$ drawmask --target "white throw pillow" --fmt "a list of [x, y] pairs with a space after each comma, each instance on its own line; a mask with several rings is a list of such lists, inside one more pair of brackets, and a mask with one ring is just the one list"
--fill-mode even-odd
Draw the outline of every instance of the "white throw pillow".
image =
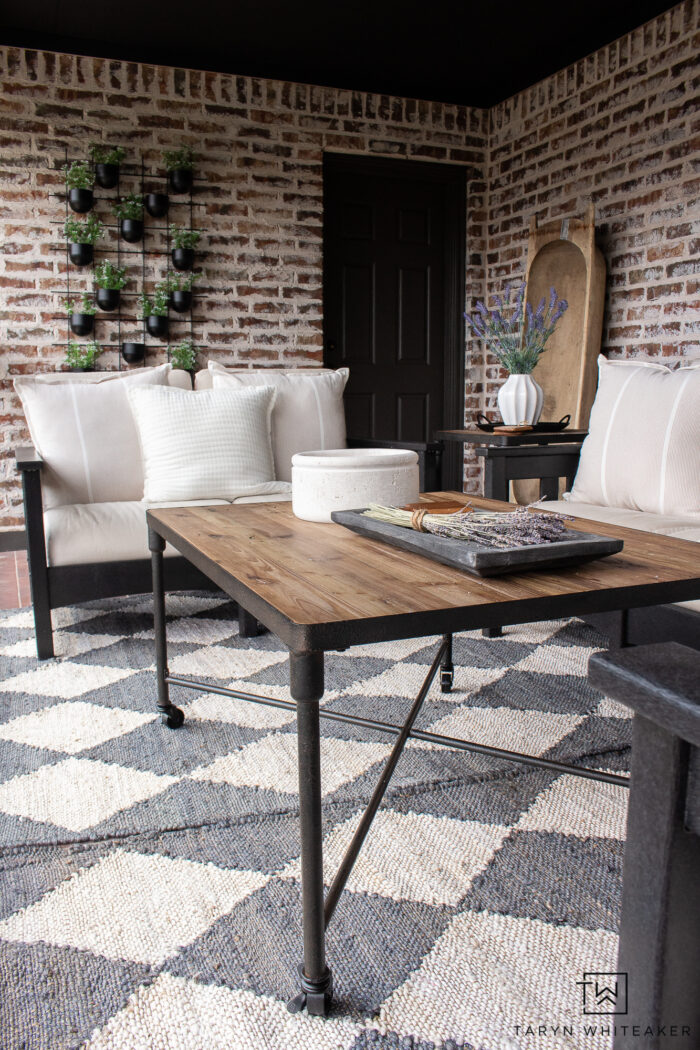
[[230, 500], [245, 495], [288, 491], [289, 486], [275, 481], [270, 434], [270, 418], [275, 395], [274, 389], [270, 386], [248, 390], [209, 390], [188, 392], [167, 388], [129, 391], [129, 399], [141, 442], [144, 471], [144, 498], [150, 502], [217, 498]]
[[346, 448], [346, 432], [343, 393], [349, 374], [347, 367], [336, 371], [316, 370], [251, 370], [231, 371], [210, 361], [209, 368], [213, 377], [214, 389], [241, 389], [271, 384], [277, 392], [272, 418], [272, 440], [276, 477], [290, 482], [292, 456], [299, 452]]
[[599, 359], [599, 383], [590, 418], [588, 436], [583, 443], [579, 467], [571, 493], [571, 501], [620, 507], [662, 514], [700, 514], [700, 367], [694, 366], [672, 370], [662, 365], [636, 362], [609, 362], [602, 355]]
[[169, 381], [171, 366], [166, 364], [153, 369], [141, 369], [123, 373], [49, 373], [15, 379], [14, 386], [22, 402], [32, 441], [46, 463], [42, 473], [42, 493], [45, 510], [65, 505], [139, 500], [143, 497], [143, 476], [139, 440], [125, 391], [135, 386], [165, 386]]

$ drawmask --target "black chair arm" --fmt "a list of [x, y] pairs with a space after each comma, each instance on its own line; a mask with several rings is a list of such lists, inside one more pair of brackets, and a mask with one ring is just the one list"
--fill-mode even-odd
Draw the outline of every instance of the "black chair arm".
[[23, 446], [16, 449], [15, 455], [16, 463], [16, 467], [17, 471], [40, 470], [44, 467], [44, 460], [33, 446]]
[[351, 448], [365, 448], [369, 447], [395, 449], [404, 449], [417, 452], [419, 463], [419, 482], [421, 491], [440, 491], [442, 487], [442, 461], [444, 446], [442, 441], [424, 442], [411, 442], [396, 440], [386, 440], [355, 438], [347, 438], [347, 445]]
[[589, 679], [592, 685], [632, 709], [638, 714], [697, 747], [700, 747], [700, 652], [674, 642], [666, 642], [597, 653], [592, 656], [589, 663]]

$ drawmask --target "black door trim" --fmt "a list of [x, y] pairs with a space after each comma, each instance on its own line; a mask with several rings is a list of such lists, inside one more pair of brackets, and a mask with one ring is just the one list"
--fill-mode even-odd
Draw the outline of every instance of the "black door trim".
[[[457, 429], [463, 427], [465, 407], [465, 334], [464, 313], [466, 297], [466, 236], [467, 168], [457, 165], [339, 153], [325, 152], [323, 156], [324, 192], [327, 171], [397, 177], [415, 176], [444, 185], [446, 196], [444, 278], [444, 391], [443, 414], [445, 421], [444, 429]], [[462, 490], [463, 464], [460, 444], [449, 443], [444, 452], [443, 481], [446, 488]], [[324, 264], [323, 273], [323, 294], [325, 303], [328, 293], [328, 274]], [[326, 328], [326, 313], [324, 309], [324, 363], [326, 359], [326, 348], [330, 335]], [[323, 251], [325, 260], [328, 232], [324, 208]]]

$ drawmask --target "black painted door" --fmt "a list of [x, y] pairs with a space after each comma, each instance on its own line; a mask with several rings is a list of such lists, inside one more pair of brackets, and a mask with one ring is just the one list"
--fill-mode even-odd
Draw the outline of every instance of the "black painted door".
[[347, 433], [353, 437], [413, 441], [431, 441], [436, 429], [460, 425], [463, 417], [462, 361], [463, 357], [464, 175], [461, 169], [434, 164], [354, 158], [327, 154], [324, 169], [324, 362], [330, 367], [349, 366], [350, 377], [346, 393]]

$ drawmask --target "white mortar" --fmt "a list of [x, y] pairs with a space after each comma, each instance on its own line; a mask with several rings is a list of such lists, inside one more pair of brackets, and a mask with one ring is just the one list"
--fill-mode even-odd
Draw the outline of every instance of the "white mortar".
[[334, 511], [364, 508], [371, 503], [398, 506], [417, 501], [419, 494], [419, 473], [417, 452], [406, 450], [364, 448], [297, 453], [292, 458], [292, 501], [294, 515], [309, 521], [329, 522]]

